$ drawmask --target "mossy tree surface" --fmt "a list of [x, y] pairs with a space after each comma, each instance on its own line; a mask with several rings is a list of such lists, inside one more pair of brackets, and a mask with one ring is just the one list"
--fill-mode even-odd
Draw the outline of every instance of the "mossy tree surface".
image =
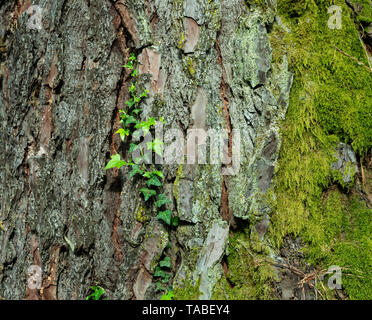
[[[298, 1], [294, 4], [290, 1], [278, 1], [278, 13], [289, 32], [276, 25], [271, 35], [274, 60], [280, 58], [284, 52], [288, 55], [290, 69], [295, 73], [294, 84], [291, 91], [290, 104], [282, 132], [283, 140], [275, 183], [276, 202], [271, 227], [271, 236], [278, 247], [286, 234], [300, 235], [307, 243], [306, 251], [312, 264], [328, 267], [333, 264], [344, 268], [343, 287], [351, 299], [370, 299], [372, 295], [372, 281], [369, 273], [372, 267], [371, 255], [372, 245], [370, 236], [371, 226], [371, 211], [355, 196], [346, 196], [336, 189], [324, 192], [332, 182], [331, 164], [334, 160], [334, 146], [340, 141], [351, 144], [356, 152], [362, 157], [370, 152], [372, 143], [372, 73], [360, 64], [340, 51], [343, 51], [368, 67], [368, 59], [359, 37], [352, 10], [342, 1]], [[329, 29], [327, 23], [328, 19], [327, 8], [334, 3], [342, 8], [342, 29]]]

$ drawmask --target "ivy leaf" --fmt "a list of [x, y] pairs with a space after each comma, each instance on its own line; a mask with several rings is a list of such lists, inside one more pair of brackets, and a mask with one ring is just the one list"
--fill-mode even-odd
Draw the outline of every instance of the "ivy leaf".
[[[138, 138], [139, 140], [142, 134], [141, 130], [136, 130], [132, 133], [132, 135], [133, 137], [138, 140]], [[137, 123], [135, 127], [137, 129], [138, 123]]]
[[164, 291], [167, 289], [160, 283], [162, 282], [156, 282], [156, 291]]
[[136, 85], [135, 82], [132, 82], [130, 88], [129, 86], [129, 91], [132, 93], [134, 93], [136, 89]]
[[163, 294], [161, 298], [161, 300], [173, 300], [174, 296], [174, 294], [172, 290], [169, 290], [167, 294]]
[[144, 98], [148, 96], [147, 94], [149, 93], [149, 90], [145, 90], [140, 96], [142, 98]]
[[98, 286], [91, 286], [90, 289], [94, 292], [87, 297], [86, 296], [86, 300], [100, 300], [101, 297], [105, 294], [105, 290], [102, 288]]
[[158, 265], [155, 270], [154, 277], [159, 277], [164, 278], [166, 276], [166, 272], [162, 270]]
[[170, 257], [166, 256], [168, 257], [166, 257], [162, 260], [159, 262], [159, 266], [162, 267], [172, 268], [171, 267], [171, 262]]
[[156, 124], [155, 118], [151, 117], [146, 121], [144, 121], [139, 123], [134, 127], [137, 129], [142, 129], [145, 136], [146, 135], [147, 135], [151, 127], [152, 126]]
[[138, 108], [131, 111], [137, 115], [143, 110]]
[[144, 153], [143, 158], [147, 163], [150, 163], [151, 162], [149, 156], [149, 154], [148, 153]]
[[172, 225], [175, 227], [177, 227], [179, 223], [179, 217], [173, 217], [172, 220]]
[[157, 175], [162, 178], [164, 178], [164, 176], [162, 172], [160, 171], [155, 171], [157, 170], [153, 171], [152, 173]]
[[137, 149], [138, 147], [138, 145], [134, 143], [132, 143], [130, 144], [129, 153], [131, 153]]
[[125, 68], [127, 68], [132, 70], [133, 68], [133, 64], [132, 63], [128, 63], [122, 66]]
[[126, 120], [125, 123], [127, 125], [131, 124], [132, 123], [136, 123], [134, 124], [138, 123], [138, 120], [131, 115], [129, 115]]
[[163, 142], [158, 139], [155, 139], [154, 142], [149, 141], [148, 143], [147, 141], [147, 149], [150, 150], [154, 150], [154, 152], [161, 156], [162, 154], [162, 148]]
[[143, 157], [138, 157], [136, 158], [135, 158], [134, 162], [137, 164], [141, 162], [142, 158]]
[[145, 201], [148, 201], [152, 196], [156, 195], [156, 191], [151, 189], [146, 188], [142, 188], [139, 190], [143, 193]]
[[171, 219], [172, 213], [170, 210], [167, 210], [159, 212], [157, 217], [159, 217], [157, 218], [163, 221], [168, 225], [172, 224], [171, 223]]
[[131, 97], [131, 99], [125, 102], [129, 107], [130, 109], [135, 103], [135, 102]]
[[129, 175], [129, 178], [131, 178], [137, 174], [141, 174], [141, 176], [143, 172], [138, 165], [134, 164], [133, 166], [132, 164], [132, 169]]
[[136, 77], [138, 74], [138, 69], [134, 69], [134, 70], [131, 75], [132, 77]]
[[156, 206], [159, 208], [165, 204], [172, 202], [164, 195], [166, 194], [159, 194], [158, 199], [157, 203], [156, 201]]
[[130, 130], [121, 128], [117, 131], [115, 132], [118, 134], [120, 134], [120, 137], [122, 141], [124, 141], [126, 136], [129, 136], [129, 131]]
[[167, 273], [164, 278], [163, 278], [161, 282], [163, 283], [167, 283], [168, 282], [170, 278], [170, 274]]
[[154, 141], [152, 145], [152, 150], [153, 148], [154, 152], [161, 156], [162, 154], [162, 147], [164, 143], [158, 139], [156, 139], [158, 138], [154, 139]]
[[162, 184], [158, 178], [154, 175], [150, 176], [152, 177], [145, 183], [149, 186], [148, 187], [152, 186], [156, 186], [158, 187], [162, 186]]
[[148, 171], [144, 173], [143, 176], [144, 177], [150, 179], [152, 177], [152, 173], [149, 171]]
[[114, 154], [116, 155], [111, 156], [111, 159], [105, 168], [105, 170], [107, 170], [115, 167], [119, 169], [123, 166], [127, 164], [125, 161], [120, 160], [120, 155], [118, 154]]

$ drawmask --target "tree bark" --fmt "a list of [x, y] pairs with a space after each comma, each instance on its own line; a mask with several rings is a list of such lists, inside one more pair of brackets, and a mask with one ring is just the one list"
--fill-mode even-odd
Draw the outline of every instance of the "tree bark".
[[[261, 197], [270, 187], [280, 146], [279, 123], [285, 118], [292, 81], [285, 56], [281, 64], [273, 65], [268, 33], [274, 22], [277, 1], [266, 1], [264, 7], [251, 5], [242, 0], [118, 0], [43, 0], [31, 2], [41, 9], [41, 28], [30, 28], [30, 0], [7, 1], [0, 3], [1, 74], [0, 101], [1, 134], [0, 139], [0, 189], [2, 230], [0, 234], [0, 296], [7, 299], [83, 299], [88, 295], [90, 286], [96, 284], [104, 288], [109, 299], [158, 299], [161, 294], [156, 288], [155, 268], [165, 254], [172, 258], [171, 276], [168, 285], [182, 287], [188, 282], [199, 284], [200, 298], [211, 299], [214, 286], [224, 274], [226, 249], [229, 234], [241, 221], [248, 221], [253, 236], [264, 237], [269, 223], [268, 208]], [[185, 134], [191, 128], [225, 130], [228, 134], [228, 155], [233, 153], [233, 129], [239, 130], [241, 137], [240, 168], [238, 174], [225, 176], [223, 163], [200, 165], [163, 165], [164, 191], [172, 202], [166, 207], [181, 219], [178, 228], [170, 229], [157, 219], [155, 207], [144, 204], [139, 189], [145, 186], [143, 181], [128, 178], [129, 167], [104, 171], [111, 154], [120, 153], [124, 159], [128, 157], [128, 143], [123, 144], [116, 132], [119, 128], [119, 109], [125, 109], [125, 101], [129, 98], [130, 72], [123, 67], [132, 52], [139, 58], [139, 86], [150, 91], [149, 97], [144, 103], [143, 120], [149, 117], [164, 118], [165, 130], [176, 129]], [[41, 288], [32, 289], [28, 284], [28, 267], [39, 266], [42, 272]]]

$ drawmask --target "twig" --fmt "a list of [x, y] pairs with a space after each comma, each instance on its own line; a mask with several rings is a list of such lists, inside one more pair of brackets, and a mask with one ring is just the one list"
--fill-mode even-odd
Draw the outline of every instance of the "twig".
[[362, 181], [363, 188], [365, 189], [365, 176], [362, 162], [359, 164], [361, 165], [361, 169]]
[[358, 65], [362, 66], [368, 70], [368, 71], [372, 73], [372, 68], [369, 67], [354, 57], [350, 55], [342, 50], [335, 46], [336, 49], [343, 54], [353, 60], [358, 63]]
[[[359, 39], [362, 45], [366, 55], [369, 66], [372, 71], [371, 61], [370, 63], [370, 57], [369, 57], [367, 49], [364, 43], [359, 34], [358, 35]], [[363, 31], [363, 35], [364, 33], [364, 29], [361, 23], [360, 25]]]

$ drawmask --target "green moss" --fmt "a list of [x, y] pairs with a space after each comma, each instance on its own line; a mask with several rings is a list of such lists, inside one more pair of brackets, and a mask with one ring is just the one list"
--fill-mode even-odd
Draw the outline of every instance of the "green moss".
[[180, 49], [182, 49], [185, 41], [185, 36], [183, 32], [182, 31], [180, 42], [179, 40], [178, 47]]
[[372, 270], [372, 242], [370, 238], [370, 231], [372, 227], [371, 211], [354, 195], [349, 199], [337, 190], [332, 190], [323, 197], [322, 202], [322, 207], [318, 214], [314, 214], [309, 221], [309, 225], [303, 238], [309, 243], [305, 251], [311, 263], [318, 264], [326, 268], [332, 265], [336, 265], [342, 267], [342, 286], [351, 299], [371, 299], [372, 295], [372, 278], [369, 271]]
[[146, 214], [146, 209], [144, 207], [140, 206], [139, 207], [136, 214], [136, 221], [141, 222], [143, 224], [149, 221], [150, 219], [151, 218], [147, 215]]
[[[350, 190], [354, 184], [355, 180], [355, 166], [350, 162], [348, 162], [345, 167], [345, 169], [343, 173], [342, 173], [338, 170], [332, 170], [332, 180], [340, 185], [343, 189]], [[345, 182], [344, 179], [346, 177], [350, 177], [351, 181], [349, 182]]]
[[372, 6], [370, 0], [349, 0], [357, 14], [357, 21], [358, 21], [365, 24], [372, 23]]
[[[352, 12], [343, 1], [308, 0], [304, 1], [282, 1], [278, 2], [278, 12], [289, 32], [276, 25], [270, 35], [274, 62], [279, 62], [285, 53], [288, 58], [289, 66], [294, 75], [294, 81], [290, 96], [290, 104], [282, 130], [283, 139], [275, 182], [274, 192], [276, 196], [269, 234], [274, 243], [279, 247], [284, 236], [289, 234], [300, 235], [307, 243], [307, 257], [313, 263], [327, 268], [333, 264], [349, 268], [348, 272], [355, 275], [360, 272], [368, 276], [368, 272], [371, 268], [371, 258], [367, 256], [367, 251], [371, 249], [371, 238], [357, 222], [360, 218], [370, 226], [371, 222], [361, 203], [350, 200], [336, 190], [329, 191], [325, 196], [324, 192], [336, 177], [330, 166], [334, 160], [334, 146], [340, 141], [351, 144], [356, 152], [362, 156], [370, 152], [372, 145], [371, 105], [372, 101], [372, 74], [356, 62], [338, 51], [336, 47], [367, 65], [367, 58], [359, 39]], [[343, 284], [346, 292], [351, 298], [370, 299], [372, 295], [372, 287], [370, 282], [354, 276], [345, 278]], [[332, 3], [342, 7], [342, 28], [332, 30], [327, 27], [328, 18], [327, 9]], [[351, 230], [344, 240], [342, 234], [342, 229]], [[364, 233], [358, 238], [351, 235]]]
[[199, 278], [196, 282], [194, 286], [191, 281], [188, 277], [182, 284], [174, 288], [174, 300], [198, 300], [198, 299], [201, 294], [200, 290], [199, 292], [199, 286], [200, 282]]
[[195, 63], [191, 57], [187, 56], [184, 60], [185, 64], [186, 62], [186, 67], [188, 71], [192, 78], [193, 77], [194, 77], [196, 72], [195, 67]]
[[262, 242], [257, 254], [257, 248], [259, 240], [252, 241], [251, 233], [248, 227], [232, 235], [230, 239], [228, 250], [229, 254], [227, 258], [228, 269], [227, 276], [228, 280], [223, 276], [214, 288], [212, 299], [222, 300], [229, 299], [239, 300], [258, 299], [274, 299], [273, 282], [275, 278], [275, 274], [270, 261], [267, 257], [267, 253], [262, 247]]
[[180, 164], [178, 168], [176, 177], [173, 188], [173, 193], [177, 203], [178, 206], [179, 204], [179, 187], [180, 179], [183, 178], [184, 178], [183, 171], [183, 164]]

